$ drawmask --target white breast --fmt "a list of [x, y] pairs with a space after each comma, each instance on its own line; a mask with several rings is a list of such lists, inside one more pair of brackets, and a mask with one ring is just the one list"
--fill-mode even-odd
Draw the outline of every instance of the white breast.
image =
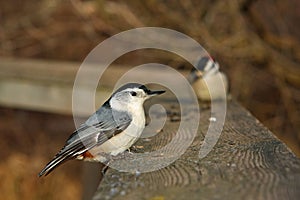
[[143, 111], [136, 113], [133, 117], [132, 115], [132, 120], [129, 126], [122, 132], [114, 136], [110, 139], [101, 145], [90, 150], [89, 150], [91, 154], [95, 156], [94, 160], [102, 162], [106, 162], [106, 158], [100, 155], [100, 154], [105, 153], [115, 156], [118, 154], [123, 152], [131, 147], [139, 138], [145, 126], [145, 119], [144, 110], [141, 110]]
[[[221, 72], [219, 72], [219, 73], [205, 77], [205, 80], [200, 78], [192, 84], [192, 85], [197, 96], [200, 100], [208, 101], [212, 99], [223, 99], [224, 97], [224, 89], [226, 94], [228, 90], [228, 81], [226, 75]], [[207, 84], [208, 85], [210, 85], [211, 90], [208, 90]], [[221, 83], [220, 81], [221, 79]]]

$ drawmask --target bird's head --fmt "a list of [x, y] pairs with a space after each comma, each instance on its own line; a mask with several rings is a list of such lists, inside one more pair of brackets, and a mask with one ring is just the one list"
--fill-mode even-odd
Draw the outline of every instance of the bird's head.
[[111, 98], [110, 99], [110, 104], [112, 108], [119, 110], [125, 110], [129, 108], [139, 108], [143, 105], [144, 101], [154, 96], [164, 93], [165, 91], [161, 90], [155, 91], [149, 90], [146, 86], [136, 83], [129, 83], [124, 85], [114, 92]]
[[215, 62], [211, 57], [208, 56], [202, 57], [198, 62], [195, 69], [194, 67], [188, 77], [188, 81], [191, 83], [195, 82], [196, 80], [200, 78], [204, 78], [207, 76], [209, 76], [218, 72], [219, 68], [219, 66], [218, 62]]

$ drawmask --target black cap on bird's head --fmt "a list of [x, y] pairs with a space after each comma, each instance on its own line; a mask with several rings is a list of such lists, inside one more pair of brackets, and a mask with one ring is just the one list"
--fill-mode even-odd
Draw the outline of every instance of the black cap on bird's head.
[[150, 90], [144, 85], [137, 83], [128, 83], [124, 85], [117, 89], [113, 94], [113, 95], [121, 91], [131, 88], [135, 88], [142, 89], [147, 95], [152, 96], [158, 95], [163, 93], [166, 91], [162, 90], [154, 91]]
[[207, 57], [202, 57], [198, 62], [196, 66], [197, 69], [203, 72], [204, 72], [207, 65], [211, 62], [213, 63], [214, 61], [211, 57], [205, 56]]
[[166, 91], [162, 90], [154, 91], [148, 89], [145, 85], [142, 85], [138, 88], [141, 89], [147, 94], [147, 95], [152, 96], [158, 95], [163, 93]]

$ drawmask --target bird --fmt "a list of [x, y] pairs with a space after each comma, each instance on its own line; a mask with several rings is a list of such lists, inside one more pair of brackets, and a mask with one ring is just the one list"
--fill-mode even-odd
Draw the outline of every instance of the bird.
[[145, 114], [143, 104], [146, 100], [154, 96], [159, 95], [165, 92], [164, 90], [151, 91], [144, 85], [137, 83], [127, 83], [115, 91], [107, 101], [69, 136], [64, 146], [54, 157], [41, 171], [38, 175], [39, 177], [47, 175], [57, 167], [66, 161], [76, 159], [87, 161], [106, 162], [108, 158], [103, 154], [115, 156], [127, 150], [137, 141], [145, 127]]
[[[208, 101], [220, 99], [224, 99], [224, 88], [225, 90], [225, 94], [228, 94], [228, 89], [229, 85], [227, 76], [222, 72], [219, 71], [219, 64], [214, 59], [209, 56], [205, 56], [200, 58], [196, 65], [191, 71], [187, 78], [187, 79], [192, 86], [198, 98], [199, 99], [203, 101]], [[221, 86], [219, 83], [220, 77], [223, 84]], [[210, 87], [210, 91], [207, 86], [208, 84]]]

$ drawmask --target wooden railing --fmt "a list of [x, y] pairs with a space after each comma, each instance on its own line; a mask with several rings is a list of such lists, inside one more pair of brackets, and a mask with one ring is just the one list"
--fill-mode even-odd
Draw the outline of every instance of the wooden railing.
[[[202, 110], [199, 131], [193, 142], [183, 155], [177, 160], [169, 166], [153, 172], [139, 174], [131, 173], [125, 173], [112, 169], [108, 170], [97, 191], [93, 199], [148, 199], [152, 200], [161, 199], [267, 199], [297, 199], [300, 194], [299, 188], [300, 184], [300, 160], [280, 141], [265, 127], [246, 110], [237, 103], [231, 100], [228, 104], [226, 121], [221, 135], [216, 145], [210, 153], [203, 159], [199, 159], [199, 150], [209, 123], [210, 110]], [[144, 146], [153, 149], [158, 149], [163, 142], [161, 140], [165, 141], [172, 136], [172, 130], [170, 126], [165, 126], [159, 140], [153, 138], [150, 144], [140, 139], [137, 145]], [[151, 157], [150, 160], [145, 160], [145, 164], [151, 162]], [[149, 151], [146, 147], [143, 151]]]

